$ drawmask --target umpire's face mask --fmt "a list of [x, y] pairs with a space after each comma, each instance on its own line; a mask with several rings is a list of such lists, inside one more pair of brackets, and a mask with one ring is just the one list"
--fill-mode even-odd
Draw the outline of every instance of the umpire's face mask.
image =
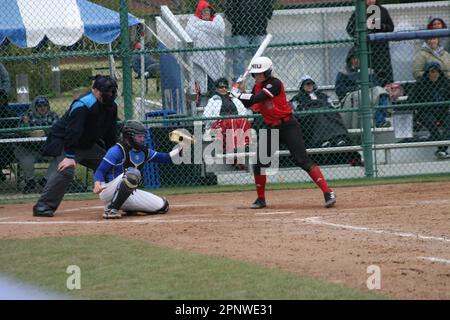
[[106, 92], [102, 92], [101, 95], [103, 104], [110, 105], [114, 102], [117, 96], [117, 91], [115, 88]]

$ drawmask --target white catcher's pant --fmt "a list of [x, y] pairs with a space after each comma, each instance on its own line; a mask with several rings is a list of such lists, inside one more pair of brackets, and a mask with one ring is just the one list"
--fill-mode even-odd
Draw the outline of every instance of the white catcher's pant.
[[[122, 210], [127, 211], [151, 212], [155, 212], [160, 209], [164, 206], [164, 200], [160, 197], [148, 192], [142, 190], [136, 189], [129, 197], [124, 203], [121, 208]], [[115, 191], [118, 185], [122, 180], [123, 174], [121, 174], [112, 181], [108, 183], [106, 188], [100, 194], [100, 199], [104, 202], [106, 207], [112, 199]]]

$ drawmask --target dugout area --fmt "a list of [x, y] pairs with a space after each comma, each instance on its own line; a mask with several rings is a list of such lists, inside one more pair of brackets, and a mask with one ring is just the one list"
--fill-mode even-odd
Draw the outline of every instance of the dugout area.
[[[450, 234], [448, 226], [450, 181], [428, 182], [335, 188], [338, 202], [336, 208], [324, 209], [321, 191], [314, 189], [270, 190], [267, 195], [268, 207], [262, 210], [247, 209], [254, 197], [254, 191], [191, 194], [167, 196], [172, 208], [167, 215], [128, 217], [115, 221], [102, 220], [102, 205], [99, 200], [64, 201], [53, 219], [31, 217], [31, 204], [5, 204], [0, 207], [0, 272], [70, 296], [87, 298], [138, 299], [381, 299], [449, 299]], [[67, 263], [78, 264], [85, 274], [81, 290], [69, 292], [64, 286], [67, 275], [64, 268]], [[380, 289], [369, 290], [367, 285], [374, 266], [378, 266], [381, 272]]]

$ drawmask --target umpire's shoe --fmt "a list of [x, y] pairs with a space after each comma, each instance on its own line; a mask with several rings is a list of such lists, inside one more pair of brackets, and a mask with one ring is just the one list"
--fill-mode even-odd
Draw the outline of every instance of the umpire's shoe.
[[40, 217], [52, 217], [54, 216], [54, 212], [51, 208], [44, 204], [35, 204], [37, 205], [33, 206], [33, 216]]
[[257, 198], [255, 202], [249, 207], [252, 209], [258, 209], [265, 208], [266, 206], [266, 204], [265, 199], [261, 198]]
[[325, 203], [325, 207], [328, 208], [333, 207], [335, 205], [336, 201], [336, 197], [334, 192], [332, 191], [330, 192], [326, 192], [324, 193]]
[[105, 209], [103, 216], [104, 219], [120, 219], [122, 216], [118, 209], [107, 209], [109, 208]]

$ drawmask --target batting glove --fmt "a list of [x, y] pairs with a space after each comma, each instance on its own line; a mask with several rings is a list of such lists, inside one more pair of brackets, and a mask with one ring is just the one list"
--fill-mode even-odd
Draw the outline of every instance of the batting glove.
[[236, 84], [234, 84], [230, 92], [232, 96], [233, 96], [238, 99], [240, 98], [241, 94], [242, 94], [240, 90]]

